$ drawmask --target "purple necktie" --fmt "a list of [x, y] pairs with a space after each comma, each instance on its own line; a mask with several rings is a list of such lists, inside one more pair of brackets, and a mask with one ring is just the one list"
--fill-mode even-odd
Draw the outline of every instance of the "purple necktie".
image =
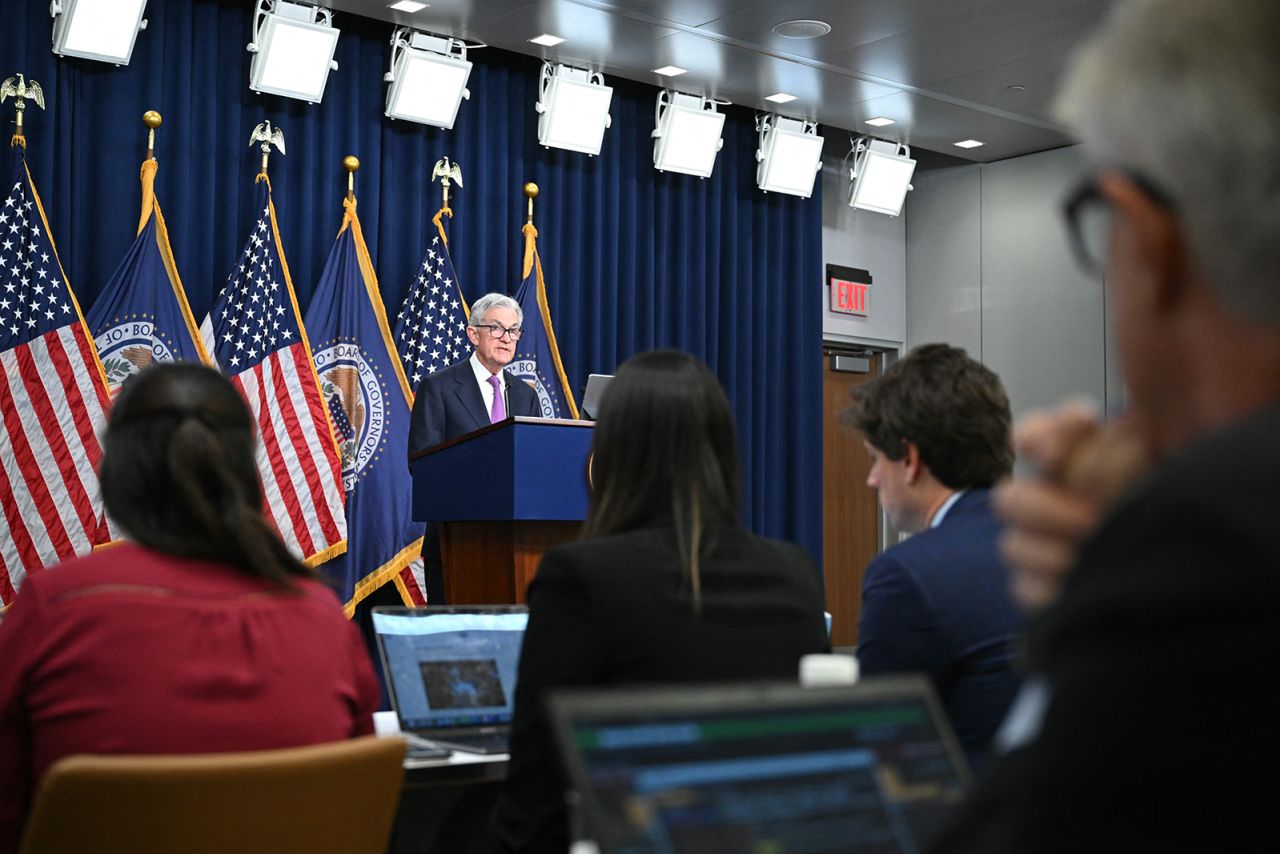
[[491, 375], [487, 381], [493, 386], [494, 392], [494, 397], [491, 409], [491, 423], [496, 423], [504, 420], [506, 416], [505, 403], [503, 397], [500, 377], [496, 375]]

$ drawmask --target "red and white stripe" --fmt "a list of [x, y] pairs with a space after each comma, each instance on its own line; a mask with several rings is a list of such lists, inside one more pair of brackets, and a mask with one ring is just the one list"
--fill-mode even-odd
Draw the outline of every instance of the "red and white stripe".
[[306, 345], [300, 342], [272, 354], [254, 367], [231, 378], [248, 402], [259, 429], [257, 461], [268, 511], [287, 548], [304, 561], [347, 539], [340, 457], [333, 441], [326, 408], [313, 373]]
[[30, 570], [86, 553], [105, 538], [96, 469], [102, 453], [98, 437], [105, 424], [109, 397], [98, 376], [91, 346], [81, 323], [75, 322], [0, 354], [0, 407], [2, 411], [0, 465], [0, 561], [0, 599], [8, 605]]

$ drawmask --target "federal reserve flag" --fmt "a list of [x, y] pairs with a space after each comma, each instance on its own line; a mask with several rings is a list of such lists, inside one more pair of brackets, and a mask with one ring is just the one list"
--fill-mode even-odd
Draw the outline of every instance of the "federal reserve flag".
[[395, 341], [411, 391], [415, 394], [425, 376], [459, 361], [469, 355], [471, 347], [465, 332], [470, 310], [462, 296], [448, 250], [448, 242], [443, 225], [443, 217], [452, 215], [450, 208], [443, 208], [432, 218], [437, 232], [433, 237], [397, 319]]
[[23, 143], [13, 145], [11, 179], [4, 188], [0, 210], [0, 450], [0, 604], [9, 605], [30, 570], [84, 554], [107, 539], [96, 472], [102, 452], [97, 437], [105, 425], [108, 396], [105, 378], [80, 310], [57, 257], [45, 214], [26, 165]]
[[320, 570], [336, 584], [349, 618], [361, 600], [388, 581], [395, 581], [405, 604], [424, 604], [420, 583], [406, 570], [420, 555], [425, 525], [411, 519], [411, 477], [405, 465], [412, 395], [391, 334], [372, 263], [356, 214], [355, 199], [346, 200], [343, 225], [329, 255], [306, 317], [322, 391], [339, 437], [348, 535], [348, 551], [324, 564]]
[[537, 391], [542, 417], [578, 419], [578, 411], [562, 365], [548, 307], [542, 269], [536, 246], [537, 231], [531, 222], [524, 225], [525, 251], [522, 282], [514, 297], [523, 310], [523, 334], [517, 343], [515, 358], [505, 369], [512, 375], [528, 382]]
[[259, 175], [255, 223], [236, 265], [202, 325], [202, 336], [216, 363], [243, 394], [255, 418], [259, 433], [257, 461], [269, 515], [287, 547], [312, 567], [343, 552], [347, 546], [340, 458], [282, 250], [269, 183], [264, 173]]
[[154, 192], [154, 182], [158, 166], [154, 159], [148, 159], [141, 167], [142, 209], [137, 237], [107, 286], [95, 302], [87, 316], [112, 394], [117, 393], [124, 381], [151, 363], [187, 360], [210, 363], [186, 297], [169, 242], [167, 228]]

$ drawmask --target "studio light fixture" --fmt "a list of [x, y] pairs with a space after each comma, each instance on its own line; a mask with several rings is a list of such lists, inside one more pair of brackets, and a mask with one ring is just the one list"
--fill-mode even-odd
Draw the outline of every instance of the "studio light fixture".
[[50, 4], [50, 13], [53, 18], [53, 52], [57, 54], [125, 65], [129, 63], [138, 32], [147, 27], [147, 21], [143, 18], [147, 0], [54, 0]]
[[707, 98], [662, 90], [658, 95], [655, 111], [654, 150], [655, 169], [695, 175], [706, 179], [712, 172], [717, 154], [724, 143], [721, 137], [725, 116], [717, 110], [717, 102]]
[[473, 65], [466, 58], [467, 45], [459, 39], [433, 36], [400, 26], [393, 33], [391, 39], [391, 66], [383, 81], [390, 84], [387, 93], [385, 114], [390, 118], [406, 120], [448, 129], [453, 127], [461, 100], [471, 97], [466, 85]]
[[916, 164], [910, 156], [909, 147], [902, 144], [863, 136], [856, 139], [850, 152], [853, 162], [850, 172], [851, 187], [848, 203], [851, 207], [896, 216], [900, 214], [907, 192], [912, 188], [910, 183]]
[[255, 11], [254, 40], [246, 47], [252, 56], [250, 71], [250, 88], [255, 91], [295, 98], [318, 104], [322, 99], [329, 72], [339, 67], [333, 59], [340, 31], [332, 26], [330, 11], [324, 8], [279, 0], [258, 0]]
[[604, 131], [612, 124], [609, 112], [613, 89], [605, 85], [602, 74], [564, 65], [543, 62], [539, 90], [541, 95], [535, 106], [538, 115], [538, 138], [541, 145], [586, 153], [590, 155], [598, 154], [602, 144]]
[[771, 114], [757, 115], [757, 130], [759, 134], [759, 147], [755, 153], [758, 162], [757, 183], [761, 190], [785, 193], [807, 198], [811, 195], [817, 172], [821, 169], [821, 156], [823, 137], [817, 135], [817, 123]]

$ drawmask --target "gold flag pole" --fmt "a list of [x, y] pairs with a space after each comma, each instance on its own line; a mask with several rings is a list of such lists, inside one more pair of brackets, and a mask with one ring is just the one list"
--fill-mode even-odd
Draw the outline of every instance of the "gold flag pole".
[[46, 109], [42, 87], [34, 80], [27, 81], [21, 72], [0, 82], [0, 104], [10, 97], [15, 98], [16, 117], [14, 134], [11, 140], [11, 146], [21, 146], [25, 148], [26, 143], [23, 128], [23, 121], [26, 101], [31, 100], [41, 109]]
[[354, 191], [354, 181], [355, 173], [360, 167], [359, 159], [354, 155], [348, 155], [342, 159], [342, 167], [348, 173], [347, 188], [347, 200], [354, 200], [355, 196]]
[[150, 110], [143, 114], [143, 123], [148, 129], [148, 138], [146, 160], [155, 160], [155, 130], [162, 125], [162, 116], [158, 111]]
[[523, 193], [528, 200], [527, 217], [527, 223], [532, 225], [534, 217], [534, 199], [539, 195], [539, 189], [536, 183], [528, 182], [523, 186]]

